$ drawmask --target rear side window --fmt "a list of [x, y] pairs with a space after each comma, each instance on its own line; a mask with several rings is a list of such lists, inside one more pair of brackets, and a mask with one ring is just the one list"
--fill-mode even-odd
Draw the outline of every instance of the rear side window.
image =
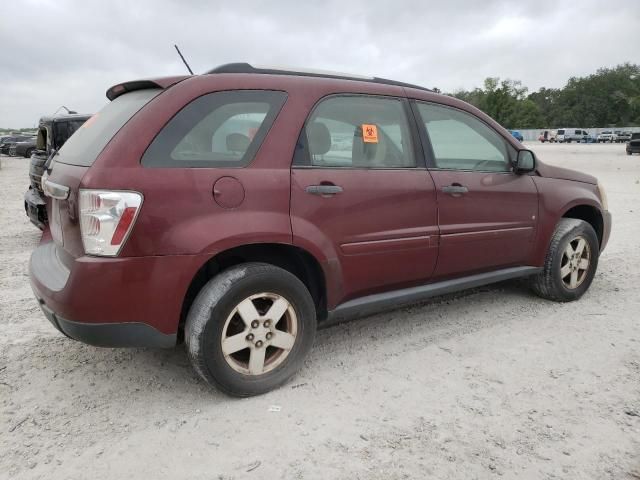
[[162, 91], [161, 89], [145, 89], [123, 94], [108, 104], [99, 112], [94, 115], [81, 126], [68, 140], [60, 150], [60, 155], [56, 158], [56, 162], [82, 166], [91, 166], [105, 146], [114, 136], [141, 108]]
[[261, 91], [240, 90], [211, 93], [197, 98], [187, 105], [172, 118], [153, 141], [142, 158], [142, 165], [149, 167], [244, 167], [251, 162], [285, 101], [286, 93], [277, 91]]

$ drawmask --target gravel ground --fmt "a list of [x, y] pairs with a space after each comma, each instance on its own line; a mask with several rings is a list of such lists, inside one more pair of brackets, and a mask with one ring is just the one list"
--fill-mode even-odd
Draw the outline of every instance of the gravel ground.
[[435, 300], [419, 306], [379, 315], [320, 331], [314, 349], [300, 373], [281, 389], [256, 398], [234, 400], [208, 388], [191, 370], [182, 345], [170, 351], [98, 349], [66, 339], [46, 321], [32, 297], [27, 275], [27, 261], [40, 236], [23, 213], [22, 195], [27, 183], [27, 159], [3, 157], [0, 179], [0, 478], [93, 479], [131, 478], [212, 479], [251, 478], [353, 478], [372, 479], [423, 478], [640, 479], [640, 165], [640, 156], [627, 157], [622, 145], [531, 145], [544, 160], [597, 175], [606, 186], [614, 219], [614, 232], [590, 291], [578, 303], [556, 304], [534, 297], [522, 282], [505, 283]]

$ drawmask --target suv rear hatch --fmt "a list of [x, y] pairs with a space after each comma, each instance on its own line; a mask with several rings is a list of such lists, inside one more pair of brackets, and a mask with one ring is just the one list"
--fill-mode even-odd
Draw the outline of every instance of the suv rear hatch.
[[80, 226], [79, 196], [82, 179], [107, 145], [123, 126], [139, 111], [165, 88], [186, 77], [172, 77], [173, 82], [145, 81], [132, 82], [112, 87], [106, 94], [112, 101], [83, 124], [68, 140], [53, 159], [49, 170], [43, 177], [46, 192], [52, 199], [50, 209], [48, 213], [52, 238], [68, 255], [63, 255], [69, 261], [71, 257], [76, 258], [85, 254]]

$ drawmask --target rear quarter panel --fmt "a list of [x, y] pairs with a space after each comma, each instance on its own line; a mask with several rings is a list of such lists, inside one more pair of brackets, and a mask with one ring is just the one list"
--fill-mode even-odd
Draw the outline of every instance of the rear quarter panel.
[[[296, 123], [296, 107], [288, 99], [271, 128], [271, 132], [278, 131], [278, 137], [268, 134], [250, 167], [243, 168], [145, 168], [140, 165], [140, 160], [146, 149], [166, 123], [185, 105], [197, 97], [214, 91], [242, 88], [242, 82], [212, 81], [212, 76], [200, 76], [185, 80], [157, 96], [115, 136], [83, 179], [83, 188], [108, 188], [140, 191], [144, 196], [142, 210], [130, 237], [122, 252], [124, 256], [215, 253], [240, 244], [262, 242], [291, 243], [291, 230], [289, 218], [289, 191], [290, 179], [288, 166], [291, 160], [297, 134], [288, 125]], [[214, 201], [213, 185], [220, 177], [233, 177], [243, 185], [244, 199], [238, 207], [231, 209], [223, 208]]]

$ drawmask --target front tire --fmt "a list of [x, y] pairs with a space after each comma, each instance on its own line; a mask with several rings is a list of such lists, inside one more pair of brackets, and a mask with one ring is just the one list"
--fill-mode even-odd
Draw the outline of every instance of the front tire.
[[567, 218], [562, 218], [556, 227], [549, 246], [542, 272], [531, 278], [531, 286], [535, 293], [543, 298], [560, 302], [567, 302], [577, 300], [586, 292], [594, 278], [597, 268], [599, 253], [599, 242], [596, 233], [591, 225], [582, 220]]
[[261, 263], [246, 263], [228, 269], [211, 279], [201, 290], [190, 309], [186, 322], [185, 337], [187, 351], [194, 369], [206, 381], [229, 395], [244, 397], [265, 393], [280, 386], [296, 373], [312, 346], [316, 328], [316, 313], [314, 303], [308, 289], [296, 276], [281, 268]]

